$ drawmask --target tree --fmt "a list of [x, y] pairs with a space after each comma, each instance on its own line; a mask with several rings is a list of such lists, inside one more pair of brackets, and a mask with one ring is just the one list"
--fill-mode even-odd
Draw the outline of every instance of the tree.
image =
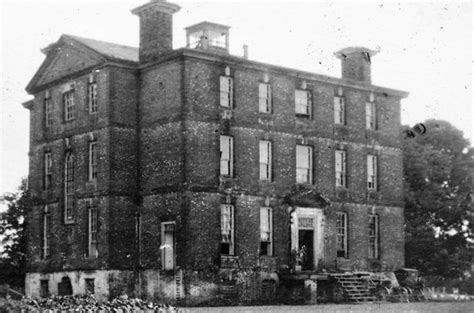
[[426, 130], [425, 134], [412, 132], [406, 127], [404, 131], [403, 146], [405, 188], [406, 252], [406, 265], [420, 270], [423, 275], [444, 279], [462, 278], [465, 272], [470, 269], [473, 258], [472, 244], [474, 240], [472, 229], [473, 215], [472, 205], [474, 166], [474, 149], [469, 146], [469, 141], [463, 138], [463, 133], [446, 121], [436, 120], [426, 120], [424, 124]]
[[1, 243], [3, 250], [0, 256], [0, 282], [7, 283], [13, 286], [21, 287], [24, 285], [26, 250], [26, 215], [30, 202], [26, 188], [26, 180], [23, 180], [22, 184], [16, 193], [7, 193], [2, 196], [4, 202], [7, 203], [8, 208], [7, 211], [0, 214], [0, 233]]

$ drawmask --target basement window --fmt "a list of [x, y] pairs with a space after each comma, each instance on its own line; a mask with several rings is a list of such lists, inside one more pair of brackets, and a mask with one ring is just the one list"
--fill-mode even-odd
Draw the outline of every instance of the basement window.
[[95, 294], [95, 279], [93, 278], [86, 278], [85, 281], [85, 288], [86, 294]]

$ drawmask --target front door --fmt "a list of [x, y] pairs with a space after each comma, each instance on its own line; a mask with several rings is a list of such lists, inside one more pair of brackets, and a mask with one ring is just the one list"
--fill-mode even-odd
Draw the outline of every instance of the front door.
[[324, 223], [324, 217], [322, 209], [312, 208], [296, 208], [292, 214], [291, 243], [292, 250], [296, 253], [296, 265], [300, 265], [302, 270], [313, 270], [317, 269], [319, 260], [323, 259], [323, 245]]

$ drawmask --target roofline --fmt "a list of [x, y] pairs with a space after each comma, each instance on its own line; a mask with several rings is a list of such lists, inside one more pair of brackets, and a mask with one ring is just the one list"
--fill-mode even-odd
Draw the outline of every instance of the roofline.
[[201, 27], [199, 26], [207, 25], [226, 30], [228, 30], [232, 27], [225, 25], [221, 24], [207, 21], [203, 21], [186, 27], [184, 29], [187, 31], [197, 28]]
[[393, 96], [403, 98], [407, 98], [410, 92], [365, 83], [363, 82], [350, 79], [344, 79], [295, 69], [267, 63], [256, 61], [246, 59], [242, 57], [220, 53], [213, 53], [208, 51], [185, 48], [180, 48], [164, 56], [157, 61], [141, 65], [139, 69], [144, 70], [149, 68], [182, 56], [215, 62], [227, 62], [230, 64], [236, 65], [251, 69], [262, 71], [272, 71], [279, 74], [289, 75], [297, 78], [311, 80], [334, 85], [353, 88], [366, 91], [384, 93]]

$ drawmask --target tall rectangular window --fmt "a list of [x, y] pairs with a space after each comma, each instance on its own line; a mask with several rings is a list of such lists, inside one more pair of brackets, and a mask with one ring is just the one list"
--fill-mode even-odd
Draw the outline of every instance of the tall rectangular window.
[[341, 96], [335, 96], [334, 99], [334, 120], [335, 124], [340, 125], [344, 125], [345, 123], [345, 98]]
[[74, 120], [75, 115], [75, 111], [74, 106], [75, 108], [74, 101], [74, 92], [75, 91], [71, 90], [64, 93], [63, 94], [64, 117], [65, 121], [67, 121]]
[[272, 161], [271, 163], [272, 155], [272, 143], [269, 141], [265, 141], [263, 140], [259, 142], [259, 153], [260, 175], [260, 180], [264, 180], [271, 181]]
[[343, 258], [347, 258], [348, 256], [347, 239], [347, 213], [343, 212], [337, 212], [336, 215], [336, 228], [337, 242], [336, 240], [337, 246], [337, 257]]
[[93, 76], [91, 75], [88, 86], [88, 101], [89, 113], [94, 114], [92, 113], [97, 113], [98, 109], [97, 94], [97, 84], [95, 81]]
[[175, 268], [175, 221], [165, 222], [161, 223], [161, 245], [162, 269], [165, 270], [174, 270]]
[[377, 190], [377, 156], [375, 155], [370, 155], [370, 153], [367, 157], [367, 188], [370, 190]]
[[376, 118], [376, 106], [374, 102], [366, 102], [366, 129], [371, 130], [375, 130], [377, 129]]
[[259, 112], [266, 113], [271, 113], [272, 100], [271, 93], [271, 85], [266, 83], [259, 83]]
[[88, 169], [89, 177], [89, 181], [95, 180], [97, 177], [97, 142], [94, 141], [89, 143], [89, 164]]
[[369, 214], [369, 233], [368, 240], [369, 238], [368, 247], [368, 255], [369, 259], [378, 259], [379, 257], [379, 220], [378, 215], [373, 214]]
[[297, 90], [299, 89], [295, 90], [295, 113], [301, 115], [305, 115], [310, 116], [311, 114], [312, 100], [310, 91], [306, 90]]
[[273, 228], [272, 209], [268, 207], [261, 207], [260, 210], [260, 255], [272, 256], [273, 247], [273, 238], [272, 234]]
[[91, 257], [97, 257], [98, 255], [98, 212], [97, 208], [93, 207], [94, 208], [89, 208], [88, 225], [88, 256]]
[[44, 171], [43, 184], [43, 188], [44, 190], [48, 190], [51, 186], [52, 182], [52, 156], [51, 152], [45, 152], [44, 155]]
[[220, 175], [222, 176], [233, 177], [233, 137], [227, 136], [220, 136]]
[[233, 106], [233, 78], [228, 76], [220, 76], [220, 105], [224, 107], [227, 107], [232, 108]]
[[336, 187], [346, 187], [346, 176], [346, 152], [343, 150], [336, 150], [335, 153], [335, 169], [336, 183]]
[[68, 152], [66, 155], [65, 160], [64, 183], [64, 217], [66, 223], [72, 221], [73, 217], [74, 181], [74, 159], [72, 153]]
[[49, 95], [49, 92], [47, 92], [45, 97], [44, 100], [44, 111], [45, 125], [47, 128], [53, 125], [53, 108], [52, 101]]
[[221, 206], [221, 255], [234, 255], [235, 251], [234, 236], [235, 235], [234, 228], [234, 206], [226, 204]]
[[301, 183], [312, 184], [313, 159], [312, 157], [313, 153], [313, 149], [309, 146], [297, 145], [296, 148], [296, 182]]
[[48, 206], [47, 205], [44, 207], [43, 216], [43, 220], [42, 241], [42, 258], [45, 259], [49, 257], [50, 255], [50, 251], [51, 229], [51, 218]]

